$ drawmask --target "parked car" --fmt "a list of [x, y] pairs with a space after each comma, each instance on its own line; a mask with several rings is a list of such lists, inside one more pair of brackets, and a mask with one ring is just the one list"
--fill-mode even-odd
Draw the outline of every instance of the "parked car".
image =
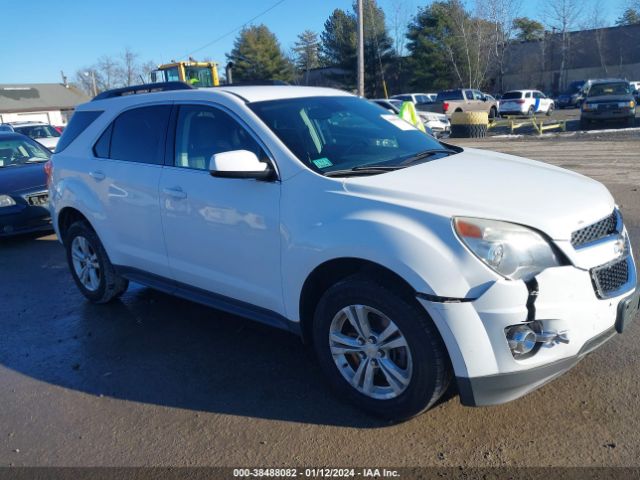
[[48, 208], [48, 195], [44, 165], [50, 158], [51, 154], [47, 149], [24, 135], [12, 132], [0, 131], [0, 237], [4, 237], [17, 234], [52, 229], [50, 215]]
[[[430, 134], [438, 138], [446, 136], [450, 133], [450, 121], [446, 115], [429, 112], [417, 111], [418, 114]], [[395, 113], [399, 113], [402, 105], [403, 101], [393, 98], [391, 99], [374, 99], [373, 102]]]
[[[375, 103], [385, 109], [389, 112], [395, 115], [399, 115], [403, 102], [395, 99], [372, 99], [371, 102]], [[436, 138], [436, 135], [432, 129], [423, 121], [422, 117], [420, 117], [420, 121], [421, 120], [425, 129], [426, 133]]]
[[417, 105], [423, 103], [431, 103], [436, 100], [437, 94], [435, 93], [410, 93], [406, 94], [402, 94], [394, 95], [390, 98], [402, 101], [410, 101]]
[[[70, 270], [80, 292], [93, 303], [105, 303], [121, 295], [132, 281], [298, 333], [314, 348], [322, 371], [340, 396], [377, 415], [398, 420], [418, 414], [436, 403], [454, 377], [464, 405], [490, 405], [516, 399], [562, 374], [626, 326], [635, 317], [640, 297], [630, 241], [613, 197], [601, 183], [561, 168], [504, 154], [443, 144], [368, 101], [339, 90], [288, 86], [224, 86], [214, 89], [189, 89], [185, 84], [171, 84], [154, 93], [142, 93], [144, 86], [106, 92], [78, 107], [51, 160], [51, 210], [55, 229], [66, 250]], [[553, 398], [554, 407], [562, 408], [562, 399]]]
[[503, 95], [499, 105], [501, 115], [525, 115], [532, 116], [538, 113], [544, 113], [550, 116], [554, 109], [554, 101], [538, 90], [512, 90], [507, 92]]
[[43, 145], [51, 151], [55, 151], [55, 148], [62, 133], [57, 128], [42, 122], [32, 122], [10, 122], [6, 124], [3, 124], [4, 130], [8, 130], [23, 134], [35, 140], [39, 143]]
[[438, 93], [436, 101], [432, 104], [418, 105], [418, 110], [445, 114], [450, 115], [455, 112], [487, 111], [490, 120], [498, 116], [498, 103], [494, 97], [473, 89], [457, 89], [442, 91]]
[[616, 121], [623, 121], [627, 126], [631, 127], [635, 125], [636, 106], [636, 102], [631, 90], [631, 87], [627, 81], [621, 79], [617, 80], [604, 80], [592, 83], [585, 99], [582, 105], [580, 120], [581, 128], [587, 128], [590, 123], [613, 120]]
[[581, 90], [585, 83], [584, 79], [579, 81], [575, 81], [570, 83], [565, 92], [559, 95], [557, 101], [557, 105], [559, 109], [568, 108], [579, 108], [581, 99]]

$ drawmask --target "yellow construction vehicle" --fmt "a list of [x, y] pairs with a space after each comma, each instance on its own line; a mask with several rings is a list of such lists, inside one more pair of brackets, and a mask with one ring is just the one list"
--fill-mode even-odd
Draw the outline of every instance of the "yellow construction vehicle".
[[156, 70], [151, 72], [151, 81], [155, 83], [160, 82], [181, 81], [197, 88], [202, 88], [219, 86], [219, 79], [217, 69], [217, 63], [213, 62], [199, 62], [190, 58], [189, 61], [178, 61], [172, 60], [170, 63], [159, 65]]

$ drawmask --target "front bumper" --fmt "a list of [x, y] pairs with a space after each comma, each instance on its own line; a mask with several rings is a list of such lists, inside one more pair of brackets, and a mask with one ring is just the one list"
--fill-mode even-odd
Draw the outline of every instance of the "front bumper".
[[[462, 404], [474, 406], [500, 404], [520, 397], [536, 389], [570, 369], [587, 354], [615, 335], [619, 305], [633, 295], [639, 296], [634, 262], [631, 259], [630, 283], [614, 297], [602, 299], [597, 297], [589, 270], [569, 265], [547, 269], [536, 277], [537, 290], [521, 281], [498, 280], [488, 287], [478, 298], [459, 301], [438, 301], [418, 296], [419, 300], [435, 322], [447, 347], [453, 365]], [[567, 331], [569, 343], [544, 344], [532, 355], [523, 359], [515, 359], [511, 353], [505, 333], [505, 328], [533, 321], [540, 323], [545, 331]]]
[[623, 108], [619, 108], [617, 109], [605, 109], [583, 110], [581, 113], [581, 119], [593, 121], [618, 120], [623, 120], [635, 117], [635, 109]]
[[21, 234], [42, 231], [48, 231], [53, 230], [50, 213], [47, 207], [43, 206], [34, 206], [18, 204], [10, 207], [3, 207], [0, 211], [0, 238]]

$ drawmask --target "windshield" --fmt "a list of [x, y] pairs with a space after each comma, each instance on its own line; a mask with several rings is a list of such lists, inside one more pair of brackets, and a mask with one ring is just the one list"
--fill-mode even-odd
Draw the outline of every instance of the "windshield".
[[606, 95], [627, 95], [631, 92], [629, 84], [621, 82], [611, 83], [596, 84], [592, 85], [589, 91], [588, 96], [589, 97], [601, 96]]
[[325, 174], [335, 171], [382, 164], [389, 167], [399, 166], [408, 157], [430, 150], [442, 150], [443, 146], [433, 138], [377, 105], [355, 97], [309, 97], [251, 103], [250, 107], [295, 155], [313, 170]]
[[4, 139], [0, 137], [0, 168], [15, 166], [20, 166], [35, 162], [43, 162], [50, 159], [51, 153], [46, 149], [35, 142], [25, 138], [12, 138]]
[[186, 77], [185, 82], [195, 87], [203, 88], [208, 87], [213, 87], [213, 80], [211, 70], [211, 68], [207, 67], [200, 67], [186, 66], [185, 71]]
[[57, 137], [61, 135], [56, 129], [49, 125], [34, 125], [28, 126], [14, 127], [14, 130], [19, 133], [26, 135], [34, 139], [50, 138]]

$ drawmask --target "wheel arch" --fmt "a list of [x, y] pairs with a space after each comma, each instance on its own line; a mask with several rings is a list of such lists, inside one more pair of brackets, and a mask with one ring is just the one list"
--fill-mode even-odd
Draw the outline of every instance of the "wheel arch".
[[92, 225], [88, 218], [79, 210], [73, 207], [66, 206], [58, 213], [57, 224], [59, 234], [62, 241], [64, 241], [65, 236], [70, 226], [74, 223], [78, 221], [82, 221], [86, 222], [91, 229], [95, 231], [95, 229]]
[[352, 275], [361, 274], [373, 278], [379, 283], [411, 302], [417, 302], [416, 297], [417, 292], [402, 276], [390, 269], [373, 261], [354, 257], [343, 257], [329, 260], [317, 266], [307, 277], [303, 284], [299, 301], [300, 330], [304, 343], [311, 342], [312, 332], [313, 316], [318, 303], [326, 290], [331, 286]]

